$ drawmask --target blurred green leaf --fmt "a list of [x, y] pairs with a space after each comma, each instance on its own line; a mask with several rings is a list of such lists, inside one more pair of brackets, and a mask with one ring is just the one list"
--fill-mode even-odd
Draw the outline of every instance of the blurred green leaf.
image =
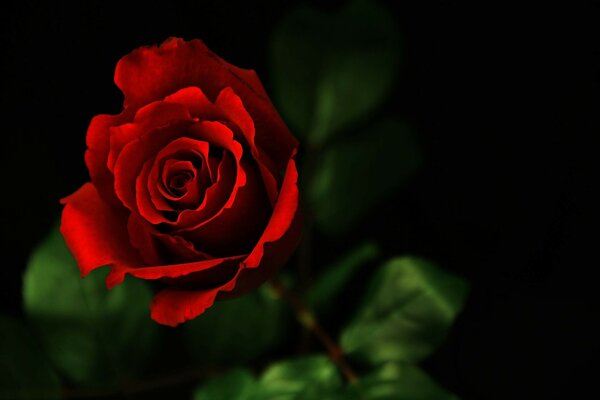
[[243, 369], [235, 369], [205, 383], [195, 392], [194, 400], [214, 400], [218, 399], [237, 400], [309, 400], [346, 399], [338, 396], [346, 393], [342, 380], [335, 366], [326, 356], [318, 355], [301, 358], [281, 361], [273, 364], [265, 370], [259, 380], [255, 379], [251, 373]]
[[32, 335], [20, 322], [6, 316], [0, 315], [0, 399], [22, 400], [41, 399], [47, 400], [60, 398], [60, 381]]
[[305, 6], [300, 6], [283, 19], [273, 34], [270, 55], [274, 97], [286, 120], [297, 134], [308, 139], [311, 143], [322, 144], [332, 135], [351, 126], [366, 117], [379, 106], [391, 90], [398, 66], [399, 33], [391, 14], [375, 3], [360, 0], [350, 2], [336, 14], [325, 14]]
[[413, 257], [403, 257], [390, 260], [376, 273], [365, 296], [364, 303], [356, 317], [342, 333], [341, 345], [347, 354], [375, 365], [388, 361], [399, 361], [415, 363], [432, 353], [444, 338], [455, 317], [463, 307], [467, 293], [467, 285], [465, 281], [440, 269], [427, 261]]
[[448, 392], [441, 387], [424, 372], [417, 367], [405, 364], [395, 363], [386, 363], [374, 372], [363, 377], [356, 388], [351, 388], [351, 390], [356, 390], [360, 395], [356, 397], [366, 400], [458, 400], [458, 397]]
[[362, 377], [356, 385], [348, 385], [343, 382], [332, 362], [326, 356], [313, 356], [300, 359], [281, 361], [268, 368], [258, 381], [251, 373], [244, 369], [235, 369], [205, 383], [195, 391], [193, 400], [215, 400], [219, 399], [236, 400], [458, 400], [458, 398], [445, 390], [425, 373], [417, 367], [402, 363], [385, 363], [372, 372]]
[[420, 164], [420, 152], [411, 131], [401, 122], [391, 119], [386, 119], [374, 125], [362, 134], [327, 150], [320, 159], [313, 178], [308, 189], [308, 194], [316, 224], [324, 231], [331, 234], [339, 234], [345, 232], [364, 215], [411, 176]]
[[157, 334], [157, 325], [150, 319], [149, 310], [151, 295], [149, 288], [141, 280], [128, 280], [108, 292], [105, 284], [106, 268], [94, 271], [83, 280], [74, 260], [68, 250], [57, 228], [47, 238], [33, 253], [24, 276], [23, 300], [26, 313], [38, 331], [49, 357], [59, 370], [76, 383], [93, 383], [116, 382], [139, 374], [139, 369], [145, 364], [152, 352]]
[[348, 282], [354, 277], [359, 269], [369, 262], [377, 258], [380, 254], [380, 250], [376, 244], [372, 242], [367, 242], [351, 251], [333, 265], [327, 268], [316, 280], [314, 284], [310, 289], [307, 296], [307, 300], [311, 308], [320, 314], [325, 314], [336, 308], [336, 304], [334, 300], [343, 290]]
[[287, 360], [272, 365], [265, 371], [260, 380], [260, 387], [258, 399], [265, 400], [320, 400], [329, 394], [342, 389], [343, 383], [334, 364], [326, 356], [316, 355], [293, 360]]
[[187, 322], [184, 327], [189, 350], [193, 357], [200, 362], [204, 363], [219, 362], [240, 363], [251, 360], [278, 345], [281, 341], [288, 317], [285, 306], [274, 294], [267, 284], [257, 290], [235, 299], [217, 302], [203, 314], [200, 318]]
[[235, 369], [223, 375], [213, 379], [207, 382], [197, 389], [194, 395], [193, 400], [260, 400], [255, 397], [259, 383], [249, 371], [242, 369]]

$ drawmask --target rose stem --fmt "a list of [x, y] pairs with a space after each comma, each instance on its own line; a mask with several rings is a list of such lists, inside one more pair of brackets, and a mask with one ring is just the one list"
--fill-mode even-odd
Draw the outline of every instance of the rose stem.
[[[297, 264], [298, 276], [297, 285], [295, 288], [299, 296], [303, 296], [305, 291], [311, 283], [311, 267], [313, 263], [313, 217], [309, 199], [306, 196], [307, 190], [301, 190], [303, 208], [304, 220], [303, 232], [298, 251]], [[307, 188], [313, 179], [318, 167], [317, 161], [320, 157], [321, 151], [321, 146], [309, 143], [307, 143], [305, 155], [302, 160], [301, 182], [301, 189]], [[310, 331], [303, 326], [301, 339], [299, 345], [299, 349], [302, 354], [308, 348], [310, 343]]]
[[313, 333], [319, 340], [326, 349], [328, 356], [331, 360], [339, 369], [345, 378], [350, 384], [354, 384], [358, 382], [358, 377], [346, 360], [340, 347], [322, 327], [317, 320], [315, 315], [307, 306], [302, 299], [293, 292], [285, 287], [278, 278], [272, 278], [271, 283], [272, 287], [276, 294], [285, 299], [291, 306], [294, 310], [297, 319], [304, 328]]
[[[305, 209], [304, 214], [304, 223], [303, 232], [298, 250], [297, 265], [298, 274], [297, 285], [295, 288], [297, 295], [303, 297], [306, 290], [310, 284], [310, 267], [312, 263], [312, 216], [308, 214], [310, 210]], [[310, 345], [311, 335], [309, 330], [303, 325], [298, 346], [298, 350], [300, 354], [305, 353], [308, 349]]]

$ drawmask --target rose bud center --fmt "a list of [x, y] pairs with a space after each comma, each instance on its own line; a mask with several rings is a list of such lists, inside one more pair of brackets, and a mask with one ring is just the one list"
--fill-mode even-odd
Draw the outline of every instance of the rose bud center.
[[165, 160], [162, 166], [162, 178], [158, 185], [160, 191], [173, 208], [179, 210], [197, 207], [203, 200], [206, 188], [211, 185], [211, 177], [202, 157], [194, 155], [185, 159], [169, 159]]
[[184, 171], [175, 174], [169, 177], [169, 181], [167, 186], [170, 192], [174, 195], [180, 196], [185, 193], [186, 186], [195, 176], [194, 171]]

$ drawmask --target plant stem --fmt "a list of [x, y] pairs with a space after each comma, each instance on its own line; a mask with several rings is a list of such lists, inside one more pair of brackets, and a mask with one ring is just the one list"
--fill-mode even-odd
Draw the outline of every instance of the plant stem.
[[302, 299], [293, 292], [285, 287], [278, 278], [272, 278], [271, 284], [276, 293], [283, 298], [290, 304], [294, 311], [297, 319], [303, 327], [312, 333], [321, 343], [327, 351], [328, 356], [331, 360], [339, 369], [347, 381], [351, 384], [356, 384], [358, 381], [358, 377], [344, 357], [342, 349], [340, 347], [322, 327], [317, 320], [315, 315], [308, 307]]
[[[311, 267], [313, 264], [313, 216], [310, 204], [308, 193], [312, 181], [317, 170], [317, 162], [321, 153], [321, 147], [310, 143], [306, 143], [307, 150], [303, 158], [302, 167], [301, 193], [302, 197], [304, 219], [303, 234], [298, 248], [297, 267], [298, 274], [296, 285], [294, 289], [299, 296], [304, 296], [305, 291], [311, 285]], [[310, 331], [307, 327], [303, 325], [299, 345], [299, 353], [303, 353], [310, 347]]]

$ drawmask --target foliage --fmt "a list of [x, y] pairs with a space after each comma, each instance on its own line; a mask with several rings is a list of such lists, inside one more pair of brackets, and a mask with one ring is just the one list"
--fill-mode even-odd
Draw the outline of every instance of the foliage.
[[374, 2], [352, 1], [335, 14], [326, 14], [310, 7], [299, 7], [282, 20], [274, 33], [271, 44], [271, 59], [274, 96], [284, 116], [296, 133], [312, 144], [322, 144], [332, 136], [340, 133], [369, 116], [385, 99], [390, 92], [397, 72], [399, 62], [398, 55], [399, 40], [398, 29], [389, 14]]
[[58, 399], [60, 391], [60, 382], [58, 377], [47, 360], [41, 355], [40, 347], [35, 338], [25, 325], [8, 316], [0, 315], [0, 398], [21, 399]]
[[135, 279], [127, 280], [109, 292], [106, 288], [105, 281], [106, 270], [96, 270], [83, 279], [59, 232], [56, 228], [35, 251], [29, 262], [28, 268], [24, 276], [23, 301], [26, 314], [29, 320], [37, 330], [49, 358], [59, 371], [74, 382], [85, 383], [116, 382], [138, 374], [151, 354], [157, 338], [157, 325], [150, 320], [148, 306], [151, 300], [151, 292], [144, 282]]
[[430, 354], [441, 342], [456, 316], [464, 305], [467, 289], [465, 282], [460, 279], [441, 270], [429, 262], [413, 257], [394, 258], [381, 266], [366, 292], [364, 303], [354, 319], [344, 331], [341, 338], [341, 345], [347, 353], [376, 365], [389, 361], [418, 362]]
[[254, 292], [232, 300], [219, 302], [204, 313], [201, 317], [184, 324], [185, 337], [190, 353], [198, 363], [204, 364], [228, 362], [234, 362], [241, 363], [250, 361], [272, 349], [281, 343], [286, 324], [287, 312], [283, 304], [268, 287], [262, 287]]

